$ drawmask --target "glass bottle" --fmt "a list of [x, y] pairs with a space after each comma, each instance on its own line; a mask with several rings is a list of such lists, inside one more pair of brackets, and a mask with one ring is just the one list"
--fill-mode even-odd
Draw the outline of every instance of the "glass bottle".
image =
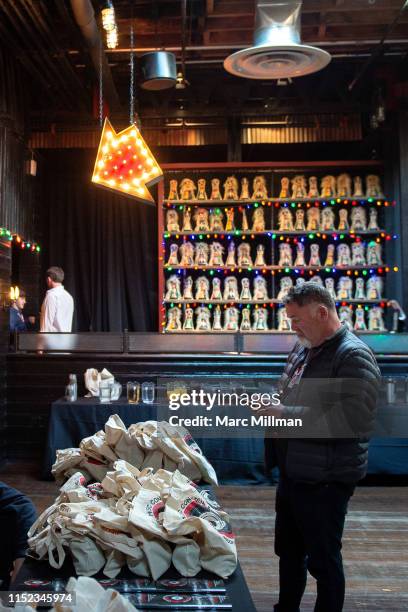
[[77, 378], [76, 374], [70, 373], [72, 374], [69, 374], [70, 397], [70, 401], [76, 401], [77, 399], [77, 388], [78, 390], [77, 383]]

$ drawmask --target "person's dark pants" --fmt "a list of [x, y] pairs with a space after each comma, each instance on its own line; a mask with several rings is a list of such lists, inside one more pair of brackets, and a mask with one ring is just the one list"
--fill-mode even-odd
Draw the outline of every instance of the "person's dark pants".
[[341, 542], [348, 502], [354, 491], [354, 485], [335, 483], [313, 485], [294, 482], [286, 478], [279, 481], [276, 500], [275, 552], [279, 558], [280, 588], [279, 602], [274, 609], [280, 612], [298, 612], [306, 584], [308, 570], [317, 582], [317, 597], [314, 612], [339, 612], [343, 609], [345, 585], [341, 551], [342, 546]]
[[15, 552], [16, 524], [15, 516], [1, 516], [0, 534], [1, 540], [0, 569], [0, 574], [1, 590], [7, 590], [10, 579], [10, 573], [13, 568], [13, 563], [15, 559], [14, 550]]

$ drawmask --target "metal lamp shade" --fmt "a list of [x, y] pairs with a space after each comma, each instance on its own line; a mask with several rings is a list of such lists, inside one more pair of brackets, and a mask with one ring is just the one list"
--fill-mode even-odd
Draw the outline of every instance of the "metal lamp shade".
[[140, 60], [143, 77], [141, 87], [147, 90], [156, 91], [171, 88], [175, 85], [177, 80], [176, 59], [174, 54], [166, 51], [156, 51], [147, 53], [141, 56]]
[[300, 21], [302, 0], [256, 0], [254, 46], [249, 48], [237, 51], [224, 60], [224, 68], [229, 72], [237, 76], [254, 79], [278, 79], [304, 76], [322, 69], [330, 62], [331, 56], [325, 50], [301, 43], [300, 32]]

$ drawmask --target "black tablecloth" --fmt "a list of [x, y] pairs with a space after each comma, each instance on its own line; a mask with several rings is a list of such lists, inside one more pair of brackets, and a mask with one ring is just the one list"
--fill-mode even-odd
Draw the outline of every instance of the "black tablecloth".
[[[53, 402], [50, 413], [47, 446], [45, 454], [43, 474], [44, 478], [51, 478], [50, 469], [55, 460], [56, 450], [78, 446], [83, 438], [92, 435], [103, 427], [111, 414], [118, 414], [127, 427], [133, 423], [157, 418], [157, 404], [139, 404], [133, 405], [122, 399], [108, 404], [101, 404], [96, 398], [83, 398], [71, 403], [63, 399]], [[271, 484], [271, 479], [264, 476], [263, 465], [263, 438], [202, 438], [197, 437], [196, 441], [216, 471], [220, 484]], [[408, 474], [408, 438], [386, 437], [376, 437], [370, 441], [368, 472], [372, 474]], [[396, 407], [384, 407], [379, 412], [379, 416], [387, 415], [397, 423], [402, 423], [401, 418], [405, 415], [408, 420], [408, 410]], [[400, 436], [405, 431], [406, 427], [402, 427]]]
[[[157, 404], [129, 404], [124, 399], [106, 404], [101, 404], [96, 398], [82, 398], [74, 402], [67, 402], [64, 398], [52, 403], [49, 420], [47, 443], [44, 460], [43, 473], [44, 478], [51, 478], [51, 466], [55, 462], [56, 450], [73, 447], [77, 447], [82, 439], [93, 434], [103, 428], [110, 415], [118, 414], [127, 427], [133, 423], [157, 418]], [[196, 441], [216, 471], [220, 484], [269, 484], [271, 481], [265, 477], [263, 469], [263, 440], [259, 438], [246, 438], [222, 439], [196, 437]]]
[[[27, 558], [10, 590], [21, 592], [27, 592], [40, 591], [51, 592], [52, 589], [49, 584], [38, 585], [38, 583], [33, 585], [31, 581], [40, 581], [45, 582], [59, 579], [65, 581], [68, 577], [76, 575], [72, 564], [70, 560], [66, 560], [63, 566], [60, 570], [56, 570], [50, 567], [48, 563], [44, 561], [36, 561]], [[224, 581], [227, 594], [232, 604], [232, 608], [233, 612], [257, 612], [254, 605], [241, 568], [239, 562], [237, 568], [231, 577]], [[172, 567], [160, 579], [171, 579], [180, 578], [180, 574]], [[209, 579], [213, 580], [219, 577], [205, 571], [201, 571], [195, 578]], [[123, 569], [117, 578], [128, 579], [137, 577], [127, 569]], [[94, 578], [101, 579], [107, 579], [100, 571]], [[111, 588], [116, 588], [113, 584]], [[26, 584], [28, 580], [30, 584]]]

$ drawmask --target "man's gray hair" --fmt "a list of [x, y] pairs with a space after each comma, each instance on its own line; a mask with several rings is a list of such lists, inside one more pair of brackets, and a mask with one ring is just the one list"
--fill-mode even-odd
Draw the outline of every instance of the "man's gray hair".
[[335, 310], [335, 303], [329, 291], [324, 287], [313, 281], [307, 281], [301, 285], [292, 287], [283, 300], [284, 305], [294, 303], [301, 307], [313, 303], [321, 304], [325, 306], [330, 310]]

